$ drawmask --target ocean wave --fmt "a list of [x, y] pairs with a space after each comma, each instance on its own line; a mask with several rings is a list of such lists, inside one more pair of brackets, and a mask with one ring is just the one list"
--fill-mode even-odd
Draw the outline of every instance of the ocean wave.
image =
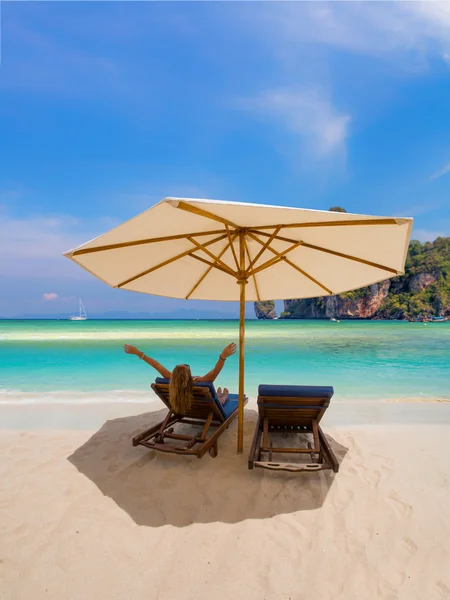
[[147, 391], [139, 390], [132, 390], [92, 391], [94, 392], [80, 391], [71, 391], [67, 390], [43, 392], [25, 392], [20, 390], [6, 389], [0, 389], [0, 405], [11, 404], [86, 404], [119, 403], [137, 403], [148, 404], [157, 400], [156, 396], [152, 390]]

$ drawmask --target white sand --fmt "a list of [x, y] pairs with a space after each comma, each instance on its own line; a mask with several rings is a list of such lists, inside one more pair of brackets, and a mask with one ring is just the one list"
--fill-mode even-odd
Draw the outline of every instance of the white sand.
[[[164, 414], [160, 411], [151, 415], [113, 418], [96, 431], [64, 430], [4, 431], [0, 437], [0, 600], [195, 600], [230, 599], [271, 600], [374, 599], [436, 600], [450, 597], [450, 424], [436, 424], [327, 426], [327, 418], [323, 424], [341, 464], [340, 473], [309, 473], [293, 474], [247, 470], [246, 455], [235, 454], [236, 426], [225, 433], [219, 442], [219, 456], [214, 460], [207, 455], [202, 459], [162, 455], [131, 446], [132, 435]], [[248, 451], [256, 413], [249, 411], [245, 442]]]

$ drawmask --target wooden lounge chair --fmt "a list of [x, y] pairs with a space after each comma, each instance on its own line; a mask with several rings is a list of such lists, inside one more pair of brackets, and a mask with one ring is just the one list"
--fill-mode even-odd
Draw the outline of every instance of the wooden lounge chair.
[[[256, 467], [274, 470], [295, 471], [315, 471], [329, 469], [338, 472], [339, 464], [319, 424], [334, 392], [333, 387], [310, 386], [260, 385], [258, 391], [258, 419], [249, 457], [248, 464], [249, 469]], [[274, 447], [270, 437], [272, 433], [287, 434], [312, 434], [313, 445], [309, 442], [306, 447]], [[311, 458], [311, 462], [286, 463], [273, 460], [273, 453], [294, 454], [308, 454]]]
[[[169, 396], [169, 381], [158, 377], [151, 387], [168, 408], [168, 413], [163, 421], [137, 435], [133, 439], [133, 446], [142, 445], [151, 449], [163, 452], [187, 455], [194, 455], [200, 458], [208, 451], [214, 459], [218, 453], [218, 438], [237, 416], [238, 398], [237, 394], [230, 394], [228, 399], [223, 406], [219, 400], [215, 389], [212, 383], [203, 382], [196, 384], [193, 388], [194, 400], [191, 407], [184, 416], [175, 414], [170, 407]], [[174, 426], [177, 422], [203, 426], [201, 431], [194, 435], [174, 433]], [[172, 445], [173, 441], [186, 442], [183, 444]]]

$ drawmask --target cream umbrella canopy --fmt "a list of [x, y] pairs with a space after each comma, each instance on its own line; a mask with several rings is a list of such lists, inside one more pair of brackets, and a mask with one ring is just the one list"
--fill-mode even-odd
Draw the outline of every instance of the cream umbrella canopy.
[[413, 220], [409, 218], [383, 217], [275, 206], [185, 198], [165, 198], [159, 203], [101, 236], [65, 253], [67, 257], [112, 287], [175, 298], [240, 302], [238, 444], [238, 453], [243, 451], [245, 301], [304, 298], [332, 295], [363, 287], [403, 273]]

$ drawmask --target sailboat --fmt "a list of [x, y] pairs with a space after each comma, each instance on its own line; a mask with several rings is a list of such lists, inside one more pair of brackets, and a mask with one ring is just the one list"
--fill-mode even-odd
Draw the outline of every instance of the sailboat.
[[69, 317], [69, 320], [74, 321], [82, 321], [87, 320], [87, 314], [82, 301], [83, 300], [79, 299], [79, 314], [77, 315], [73, 315]]

